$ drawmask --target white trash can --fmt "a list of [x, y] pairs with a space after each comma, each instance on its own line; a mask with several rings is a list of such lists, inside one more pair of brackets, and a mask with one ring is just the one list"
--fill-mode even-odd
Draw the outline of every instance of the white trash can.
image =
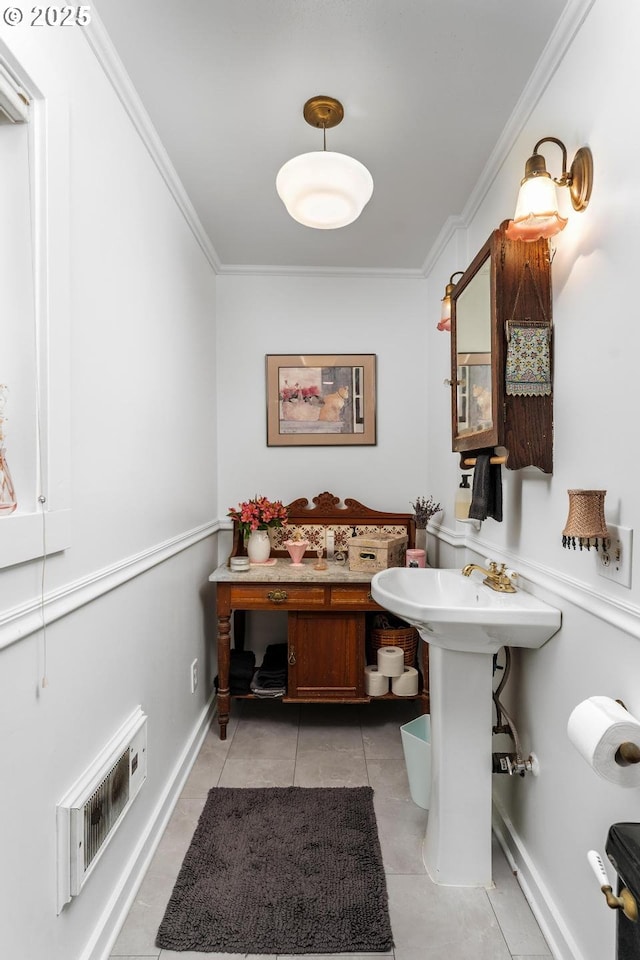
[[411, 797], [414, 803], [424, 809], [429, 809], [431, 781], [431, 744], [430, 715], [424, 714], [401, 726], [401, 737], [409, 783]]

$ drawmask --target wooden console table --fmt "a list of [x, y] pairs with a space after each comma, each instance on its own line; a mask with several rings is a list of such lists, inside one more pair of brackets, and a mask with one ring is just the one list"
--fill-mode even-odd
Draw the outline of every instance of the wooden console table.
[[[225, 740], [232, 696], [229, 687], [231, 616], [235, 613], [234, 634], [236, 646], [243, 644], [243, 612], [286, 610], [288, 623], [288, 684], [283, 703], [333, 702], [346, 703], [367, 703], [372, 700], [411, 699], [390, 693], [372, 699], [365, 691], [366, 637], [366, 613], [381, 611], [369, 592], [372, 573], [351, 571], [348, 566], [328, 561], [326, 571], [313, 570], [316, 559], [311, 550], [302, 567], [293, 567], [286, 551], [277, 548], [282, 542], [282, 531], [277, 531], [280, 536], [272, 553], [278, 558], [276, 565], [252, 565], [247, 572], [232, 571], [227, 562], [214, 571], [209, 578], [217, 587], [218, 716], [221, 740]], [[409, 537], [409, 547], [416, 541], [413, 514], [384, 513], [371, 510], [354, 500], [346, 500], [343, 508], [332, 494], [326, 493], [314, 498], [314, 507], [309, 508], [307, 500], [298, 500], [289, 505], [289, 526], [284, 528], [286, 539], [297, 527], [312, 538], [318, 526], [337, 530], [337, 550], [341, 544], [341, 528], [351, 531], [404, 527]], [[428, 670], [428, 645], [421, 645], [421, 689], [415, 699], [420, 699], [423, 713], [429, 713]], [[233, 556], [244, 552], [240, 537], [235, 535]], [[254, 699], [254, 694], [245, 694], [240, 699]]]

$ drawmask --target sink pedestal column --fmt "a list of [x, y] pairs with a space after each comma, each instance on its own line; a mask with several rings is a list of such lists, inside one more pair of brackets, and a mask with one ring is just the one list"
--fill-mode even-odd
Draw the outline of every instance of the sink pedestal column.
[[[434, 882], [445, 885], [489, 887], [492, 883], [491, 840], [492, 767], [492, 655], [485, 653], [473, 653], [449, 650], [431, 644], [429, 648], [430, 678], [432, 769], [431, 797], [427, 828], [423, 848], [423, 858], [428, 874]], [[426, 633], [423, 638], [427, 643], [430, 637]]]

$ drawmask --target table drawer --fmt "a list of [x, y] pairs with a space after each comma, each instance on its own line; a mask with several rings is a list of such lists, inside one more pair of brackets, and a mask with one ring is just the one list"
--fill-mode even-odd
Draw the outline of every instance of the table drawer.
[[245, 609], [264, 609], [279, 608], [306, 609], [324, 606], [327, 598], [327, 588], [323, 585], [310, 585], [290, 584], [285, 582], [281, 584], [234, 584], [230, 591], [231, 607]]
[[370, 584], [357, 584], [353, 585], [331, 585], [331, 605], [346, 607], [350, 605], [359, 606], [365, 605], [367, 606], [376, 604], [371, 595], [371, 588]]

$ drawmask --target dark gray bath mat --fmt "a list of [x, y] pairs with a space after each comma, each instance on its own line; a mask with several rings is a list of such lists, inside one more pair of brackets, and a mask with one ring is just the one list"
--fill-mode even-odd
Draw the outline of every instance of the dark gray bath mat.
[[159, 929], [156, 946], [169, 950], [260, 954], [290, 954], [389, 951], [393, 946], [384, 873], [371, 788], [287, 788], [212, 788], [209, 795]]

